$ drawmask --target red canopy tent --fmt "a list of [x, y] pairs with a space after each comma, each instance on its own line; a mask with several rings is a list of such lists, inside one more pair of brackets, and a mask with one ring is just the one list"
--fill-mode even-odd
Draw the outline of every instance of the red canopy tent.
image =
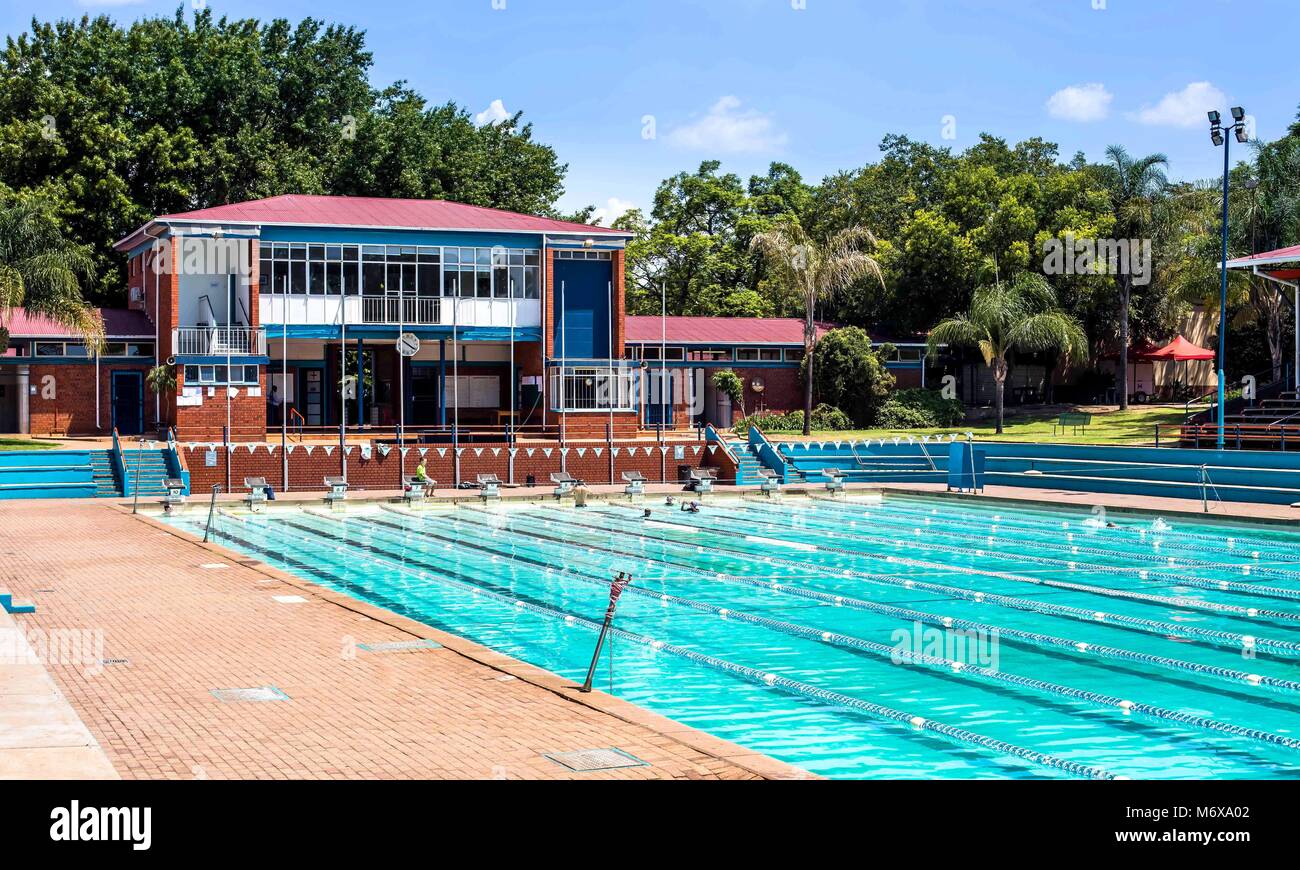
[[1213, 360], [1216, 356], [1215, 351], [1199, 347], [1189, 341], [1183, 335], [1179, 335], [1171, 342], [1162, 348], [1143, 354], [1143, 358], [1151, 360], [1164, 361]]

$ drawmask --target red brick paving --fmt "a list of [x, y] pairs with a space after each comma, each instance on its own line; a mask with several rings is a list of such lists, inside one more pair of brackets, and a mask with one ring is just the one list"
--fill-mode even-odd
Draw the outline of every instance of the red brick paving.
[[[17, 618], [30, 628], [87, 628], [105, 631], [105, 658], [129, 660], [89, 675], [77, 666], [52, 664], [48, 671], [124, 778], [497, 778], [742, 779], [802, 776], [795, 769], [598, 693], [573, 699], [568, 683], [544, 671], [259, 564], [137, 517], [105, 501], [0, 502], [0, 585], [37, 604], [37, 613]], [[616, 746], [650, 762], [652, 766], [586, 774], [572, 773], [544, 757], [546, 753]], [[291, 701], [224, 703], [212, 697], [210, 689], [277, 686]], [[395, 653], [351, 653], [352, 644], [410, 640], [423, 636], [447, 644], [445, 649]], [[283, 605], [272, 597], [301, 594], [308, 602]]]

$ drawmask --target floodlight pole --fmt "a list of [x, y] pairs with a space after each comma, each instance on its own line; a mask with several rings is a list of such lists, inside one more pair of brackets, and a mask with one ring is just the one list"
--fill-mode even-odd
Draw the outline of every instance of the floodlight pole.
[[1221, 219], [1222, 249], [1218, 366], [1217, 405], [1218, 403], [1216, 445], [1219, 450], [1225, 449], [1226, 387], [1226, 342], [1227, 320], [1226, 315], [1228, 278], [1227, 265], [1228, 260], [1230, 143], [1232, 136], [1224, 135], [1224, 169], [1222, 183], [1222, 212]]

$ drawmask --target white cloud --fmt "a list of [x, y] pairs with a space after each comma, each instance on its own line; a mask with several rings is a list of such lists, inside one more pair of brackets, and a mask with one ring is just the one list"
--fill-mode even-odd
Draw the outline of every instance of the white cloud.
[[1069, 121], [1088, 122], [1104, 120], [1108, 115], [1113, 96], [1102, 83], [1087, 83], [1065, 87], [1053, 94], [1047, 102], [1047, 110], [1052, 117]]
[[1207, 112], [1225, 106], [1226, 95], [1208, 81], [1190, 83], [1182, 90], [1166, 94], [1155, 106], [1145, 105], [1138, 111], [1129, 115], [1132, 119], [1144, 124], [1183, 127], [1188, 128], [1207, 123]]
[[628, 211], [637, 207], [634, 203], [610, 196], [606, 205], [595, 210], [591, 218], [595, 221], [607, 227]]
[[484, 126], [490, 124], [496, 124], [508, 120], [511, 116], [501, 99], [494, 99], [486, 109], [475, 116], [475, 122], [477, 126]]
[[787, 141], [787, 135], [775, 127], [771, 117], [753, 109], [742, 109], [741, 101], [736, 96], [723, 96], [703, 116], [692, 122], [673, 129], [668, 136], [668, 141], [675, 146], [696, 150], [727, 153], [764, 152], [780, 149]]

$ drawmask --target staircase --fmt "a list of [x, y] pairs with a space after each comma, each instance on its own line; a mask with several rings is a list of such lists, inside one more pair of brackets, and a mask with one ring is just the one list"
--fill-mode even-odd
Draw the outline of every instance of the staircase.
[[[165, 451], [160, 449], [150, 450], [124, 449], [122, 455], [127, 480], [123, 482], [122, 491], [130, 490], [137, 493], [142, 497], [163, 496], [167, 493], [162, 481], [172, 476], [167, 467]], [[137, 464], [139, 467], [137, 479]]]
[[0, 451], [0, 499], [64, 498], [69, 497], [90, 497], [95, 492], [92, 478], [91, 451]]
[[104, 450], [90, 451], [90, 461], [94, 486], [94, 497], [118, 497], [122, 495], [122, 490], [113, 473], [110, 451]]
[[728, 447], [737, 459], [737, 483], [750, 484], [762, 482], [758, 470], [764, 466], [755, 454], [750, 444], [739, 440], [728, 442]]

